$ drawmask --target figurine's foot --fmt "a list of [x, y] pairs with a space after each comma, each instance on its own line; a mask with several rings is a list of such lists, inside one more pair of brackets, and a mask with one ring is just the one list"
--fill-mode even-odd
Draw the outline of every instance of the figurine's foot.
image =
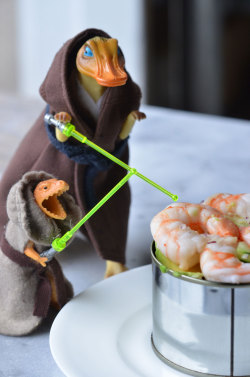
[[[63, 123], [69, 123], [71, 120], [72, 119], [70, 115], [66, 112], [58, 112], [60, 113], [56, 113], [54, 117], [55, 119]], [[56, 136], [57, 140], [61, 142], [64, 142], [69, 138], [61, 132], [57, 127], [56, 130]]]
[[128, 270], [126, 266], [120, 263], [108, 260], [106, 262], [106, 271], [104, 277], [105, 278], [107, 278], [117, 274]]

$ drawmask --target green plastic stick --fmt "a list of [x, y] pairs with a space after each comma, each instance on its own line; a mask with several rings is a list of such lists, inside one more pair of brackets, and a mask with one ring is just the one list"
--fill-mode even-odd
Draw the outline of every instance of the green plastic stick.
[[63, 132], [67, 137], [73, 137], [82, 143], [86, 144], [117, 164], [119, 165], [128, 171], [133, 171], [135, 175], [142, 179], [156, 188], [172, 198], [172, 200], [176, 201], [178, 200], [178, 196], [174, 194], [173, 194], [157, 184], [137, 171], [136, 169], [132, 168], [128, 165], [111, 154], [100, 147], [94, 143], [87, 139], [88, 138], [75, 130], [75, 126], [69, 123], [68, 123], [64, 125]]
[[69, 123], [64, 124], [54, 119], [52, 115], [48, 114], [45, 117], [45, 121], [49, 124], [56, 126], [62, 133], [68, 137], [73, 137], [77, 140], [84, 144], [86, 144], [125, 169], [129, 172], [114, 188], [110, 190], [106, 196], [91, 209], [71, 230], [67, 232], [60, 238], [56, 238], [52, 243], [53, 249], [59, 252], [63, 250], [66, 246], [67, 241], [71, 238], [74, 234], [95, 212], [112, 196], [129, 180], [132, 175], [136, 175], [145, 181], [172, 198], [172, 200], [176, 201], [178, 200], [178, 196], [168, 191], [140, 173], [136, 170], [117, 158], [94, 143], [87, 139], [88, 138], [75, 130], [75, 126]]
[[66, 243], [83, 224], [113, 195], [127, 182], [134, 173], [132, 171], [129, 173], [115, 186], [89, 211], [71, 230], [67, 232], [60, 238], [56, 238], [52, 243], [52, 247], [57, 251], [61, 251], [66, 247]]

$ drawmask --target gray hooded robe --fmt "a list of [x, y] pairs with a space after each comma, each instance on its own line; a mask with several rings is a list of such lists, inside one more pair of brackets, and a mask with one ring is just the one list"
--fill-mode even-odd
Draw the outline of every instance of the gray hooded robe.
[[29, 239], [34, 243], [35, 250], [39, 253], [49, 248], [54, 238], [59, 237], [72, 228], [81, 219], [81, 211], [70, 194], [64, 193], [59, 199], [67, 214], [66, 220], [56, 220], [47, 216], [36, 204], [33, 194], [34, 189], [39, 182], [54, 177], [44, 172], [28, 172], [11, 188], [7, 200], [7, 212], [9, 220], [1, 239], [0, 250], [0, 333], [8, 335], [23, 335], [29, 333], [36, 328], [47, 315], [50, 305], [52, 291], [50, 282], [51, 276], [55, 284], [57, 300], [59, 309], [74, 295], [71, 285], [64, 276], [59, 264], [55, 258], [44, 267], [24, 254], [24, 250]]

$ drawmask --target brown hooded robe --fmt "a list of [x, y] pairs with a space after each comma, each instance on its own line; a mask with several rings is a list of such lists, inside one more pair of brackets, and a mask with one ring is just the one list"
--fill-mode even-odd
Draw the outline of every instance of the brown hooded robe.
[[[113, 154], [119, 145], [119, 136], [122, 126], [130, 112], [139, 108], [141, 94], [139, 88], [131, 79], [129, 75], [126, 84], [120, 87], [110, 87], [105, 90], [101, 102], [97, 121], [95, 121], [88, 110], [81, 101], [77, 84], [76, 66], [75, 62], [77, 52], [87, 40], [96, 36], [110, 37], [101, 30], [88, 29], [78, 35], [64, 44], [57, 54], [40, 89], [40, 94], [49, 106], [49, 112], [54, 113], [65, 111], [72, 115], [72, 122], [78, 131], [97, 144]], [[40, 116], [23, 140], [9, 164], [2, 178], [0, 185], [0, 237], [7, 222], [6, 205], [6, 199], [11, 186], [21, 178], [24, 173], [31, 170], [43, 170], [52, 175], [69, 183], [71, 193], [85, 215], [91, 207], [87, 202], [88, 184], [86, 180], [86, 172], [89, 164], [78, 164], [53, 146], [48, 137], [43, 120], [46, 109]], [[96, 249], [104, 259], [125, 263], [125, 251], [130, 200], [130, 191], [127, 183], [100, 209], [90, 219], [81, 229], [89, 238]], [[98, 201], [126, 175], [127, 171], [113, 163], [108, 169], [98, 171], [94, 178], [94, 195]], [[119, 158], [126, 162], [128, 161], [128, 148], [126, 144]], [[65, 144], [74, 145], [77, 141], [69, 139]]]

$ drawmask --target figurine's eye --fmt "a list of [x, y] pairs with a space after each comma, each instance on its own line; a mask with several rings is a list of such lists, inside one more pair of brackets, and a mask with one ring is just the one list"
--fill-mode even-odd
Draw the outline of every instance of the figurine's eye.
[[47, 190], [48, 187], [46, 186], [45, 185], [43, 189], [46, 190]]
[[91, 49], [87, 46], [86, 45], [84, 52], [84, 56], [91, 57], [93, 57], [93, 53]]

